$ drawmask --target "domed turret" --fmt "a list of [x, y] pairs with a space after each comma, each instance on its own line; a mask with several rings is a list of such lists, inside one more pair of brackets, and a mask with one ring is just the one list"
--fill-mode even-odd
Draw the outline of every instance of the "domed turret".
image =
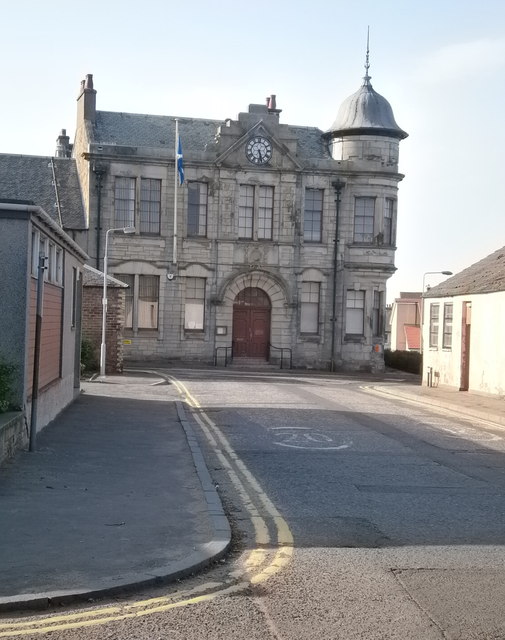
[[407, 138], [408, 134], [399, 127], [395, 121], [392, 108], [388, 101], [374, 90], [367, 72], [362, 86], [358, 91], [346, 99], [341, 106], [335, 121], [328, 131], [331, 137], [351, 135], [379, 135], [401, 139]]
[[381, 162], [383, 166], [396, 167], [398, 162], [399, 141], [405, 138], [409, 135], [399, 127], [395, 120], [391, 106], [387, 100], [373, 89], [370, 81], [368, 39], [367, 47], [364, 82], [360, 89], [344, 101], [340, 108], [336, 119], [331, 127], [325, 134], [332, 157], [337, 160], [359, 160], [367, 162]]

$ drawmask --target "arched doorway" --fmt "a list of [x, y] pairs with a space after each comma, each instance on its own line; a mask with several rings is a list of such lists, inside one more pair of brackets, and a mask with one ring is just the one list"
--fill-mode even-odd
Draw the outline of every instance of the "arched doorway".
[[262, 289], [250, 287], [244, 289], [236, 296], [233, 306], [233, 324], [232, 335], [233, 357], [257, 358], [268, 359], [268, 352], [270, 336], [270, 327], [271, 305], [269, 297]]

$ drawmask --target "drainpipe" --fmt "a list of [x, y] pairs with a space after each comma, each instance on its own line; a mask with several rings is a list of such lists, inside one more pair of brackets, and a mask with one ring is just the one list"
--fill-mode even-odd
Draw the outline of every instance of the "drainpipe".
[[36, 307], [36, 316], [35, 335], [34, 352], [31, 405], [31, 414], [29, 436], [29, 451], [32, 452], [36, 450], [36, 443], [37, 421], [39, 382], [42, 326], [43, 306], [44, 284], [44, 272], [47, 268], [46, 263], [47, 257], [41, 252], [39, 256]]
[[335, 229], [333, 260], [333, 281], [332, 304], [332, 321], [331, 344], [331, 350], [330, 371], [335, 372], [335, 346], [336, 324], [336, 305], [337, 283], [338, 246], [339, 230], [340, 200], [341, 192], [345, 185], [344, 181], [338, 179], [332, 183], [335, 193], [336, 210]]
[[100, 243], [101, 221], [101, 200], [103, 181], [106, 171], [105, 167], [102, 165], [98, 165], [94, 163], [92, 169], [96, 177], [97, 205], [96, 232], [96, 268], [100, 270]]

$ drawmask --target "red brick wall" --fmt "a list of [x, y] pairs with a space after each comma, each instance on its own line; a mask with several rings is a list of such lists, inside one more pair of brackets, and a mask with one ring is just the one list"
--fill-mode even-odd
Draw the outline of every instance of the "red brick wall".
[[[121, 373], [123, 369], [123, 340], [124, 318], [124, 289], [109, 287], [107, 291], [108, 306], [106, 324], [106, 374]], [[103, 287], [84, 286], [82, 302], [82, 338], [90, 342], [94, 351], [97, 364], [100, 360], [100, 348], [102, 336], [102, 305]]]
[[[43, 307], [40, 354], [39, 383], [39, 389], [42, 389], [61, 376], [61, 356], [63, 288], [45, 282], [44, 286]], [[31, 395], [33, 376], [37, 295], [37, 280], [32, 278], [30, 296], [29, 353], [28, 378], [27, 383], [28, 395]]]

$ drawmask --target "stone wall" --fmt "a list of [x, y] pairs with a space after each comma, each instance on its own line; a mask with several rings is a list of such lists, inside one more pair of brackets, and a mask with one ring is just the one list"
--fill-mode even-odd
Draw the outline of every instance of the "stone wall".
[[0, 466], [10, 458], [20, 449], [24, 447], [28, 441], [28, 437], [27, 432], [24, 426], [24, 418], [22, 412], [9, 412], [4, 414], [0, 414]]

